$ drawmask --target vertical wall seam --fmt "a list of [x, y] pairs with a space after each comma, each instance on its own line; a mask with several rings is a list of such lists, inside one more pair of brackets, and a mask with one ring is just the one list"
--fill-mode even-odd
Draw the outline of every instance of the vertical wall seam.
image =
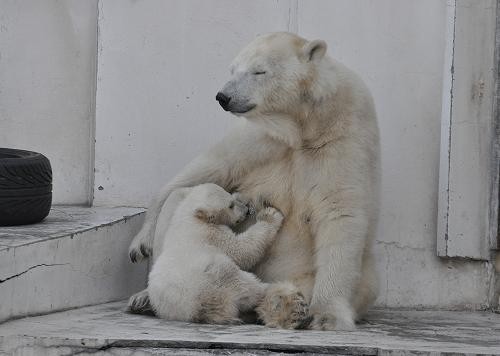
[[492, 103], [493, 107], [492, 114], [492, 131], [493, 135], [492, 139], [491, 170], [490, 195], [489, 238], [490, 248], [495, 249], [500, 249], [500, 219], [499, 215], [500, 195], [500, 112], [500, 0], [496, 0], [496, 7], [495, 35], [494, 68], [494, 90]]
[[454, 3], [453, 29], [452, 36], [452, 43], [451, 66], [451, 81], [450, 100], [449, 121], [448, 144], [448, 169], [447, 192], [446, 216], [445, 239], [445, 254], [448, 255], [449, 228], [449, 221], [450, 199], [450, 193], [449, 195], [450, 188], [451, 166], [451, 159], [452, 137], [453, 109], [454, 83], [455, 77], [454, 73], [455, 59], [455, 49], [456, 29], [457, 7], [457, 0], [455, 0]]
[[447, 3], [445, 36], [446, 42], [444, 54], [443, 73], [442, 103], [441, 120], [440, 155], [439, 182], [438, 209], [437, 232], [436, 240], [437, 244], [437, 255], [443, 257], [448, 257], [448, 240], [449, 196], [450, 161], [451, 137], [451, 123], [454, 71], [454, 59], [456, 23], [456, 0], [448, 0]]
[[99, 27], [99, 20], [101, 0], [96, 0], [96, 7], [95, 14], [96, 12], [95, 35], [95, 53], [93, 73], [94, 77], [91, 96], [91, 106], [89, 138], [90, 142], [89, 163], [89, 167], [88, 171], [89, 175], [88, 198], [88, 205], [93, 206], [94, 196], [95, 174], [95, 159], [96, 125], [96, 112], [97, 92], [98, 72], [99, 38], [100, 34]]

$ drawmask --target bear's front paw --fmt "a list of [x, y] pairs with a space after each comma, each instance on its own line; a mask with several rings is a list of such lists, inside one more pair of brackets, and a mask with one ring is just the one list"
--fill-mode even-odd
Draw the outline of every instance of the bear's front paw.
[[129, 256], [130, 260], [134, 263], [139, 262], [144, 259], [152, 255], [152, 247], [150, 243], [150, 239], [142, 238], [139, 235], [134, 238], [129, 248]]
[[279, 227], [281, 224], [283, 220], [283, 215], [280, 211], [275, 208], [271, 207], [268, 207], [264, 209], [260, 211], [259, 211], [256, 217], [257, 221], [264, 221]]
[[268, 327], [290, 329], [302, 329], [307, 327], [311, 320], [308, 313], [308, 305], [304, 297], [300, 292], [293, 284], [284, 282], [271, 285], [267, 290], [263, 300], [256, 310], [260, 320]]
[[355, 330], [355, 325], [354, 321], [350, 320], [344, 320], [337, 318], [333, 315], [323, 314], [321, 315], [317, 314], [312, 316], [312, 321], [310, 325], [310, 329], [315, 330], [320, 330], [325, 331], [329, 330], [346, 331]]
[[341, 308], [336, 310], [335, 308], [320, 308], [316, 306], [312, 306], [311, 309], [312, 321], [309, 328], [313, 330], [342, 330], [347, 331], [355, 329], [355, 323], [352, 312], [349, 309], [351, 308]]

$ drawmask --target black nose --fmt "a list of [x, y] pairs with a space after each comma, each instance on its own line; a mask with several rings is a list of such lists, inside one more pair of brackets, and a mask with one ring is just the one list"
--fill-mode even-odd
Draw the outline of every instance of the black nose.
[[216, 96], [216, 99], [224, 110], [228, 111], [228, 106], [231, 99], [232, 98], [227, 96], [221, 92], [218, 92]]

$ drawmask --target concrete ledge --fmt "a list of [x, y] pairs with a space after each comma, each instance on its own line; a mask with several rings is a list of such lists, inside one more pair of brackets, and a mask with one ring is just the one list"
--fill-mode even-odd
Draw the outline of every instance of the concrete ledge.
[[271, 329], [256, 325], [245, 325], [233, 327], [167, 322], [153, 317], [124, 314], [125, 302], [116, 302], [37, 317], [27, 318], [8, 322], [0, 325], [0, 354], [45, 355], [143, 355], [177, 354], [181, 355], [223, 354], [227, 355], [289, 353], [358, 355], [439, 355], [443, 354], [464, 355], [483, 354], [500, 355], [500, 315], [486, 312], [455, 312], [378, 310], [371, 313], [367, 321], [351, 332], [291, 331]]
[[144, 210], [137, 208], [95, 208], [68, 206], [56, 206], [42, 223], [15, 227], [0, 227], [0, 321], [15, 317], [52, 312], [59, 310], [123, 299], [143, 287], [146, 280], [146, 265], [139, 266], [133, 265], [128, 261], [128, 245], [142, 224]]

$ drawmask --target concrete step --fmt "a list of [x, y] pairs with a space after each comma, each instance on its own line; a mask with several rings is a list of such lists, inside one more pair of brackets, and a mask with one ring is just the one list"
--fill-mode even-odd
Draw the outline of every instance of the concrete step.
[[259, 325], [221, 326], [162, 321], [154, 317], [128, 314], [124, 312], [125, 302], [115, 302], [36, 317], [32, 317], [10, 321], [0, 325], [0, 354], [49, 356], [68, 355], [156, 355], [165, 354], [188, 355], [244, 355], [248, 354], [261, 355], [287, 353], [354, 355], [487, 355], [500, 355], [500, 315], [487, 312], [407, 311], [381, 310], [372, 311], [366, 322], [359, 324], [357, 330], [351, 332], [299, 331], [290, 331], [271, 329]]
[[14, 227], [0, 227], [0, 321], [23, 316], [45, 313], [81, 306], [120, 300], [143, 288], [146, 280], [146, 265], [132, 265], [129, 261], [127, 252], [130, 241], [142, 224], [144, 210], [139, 208], [97, 208], [66, 206], [55, 206], [44, 221], [37, 224]]

